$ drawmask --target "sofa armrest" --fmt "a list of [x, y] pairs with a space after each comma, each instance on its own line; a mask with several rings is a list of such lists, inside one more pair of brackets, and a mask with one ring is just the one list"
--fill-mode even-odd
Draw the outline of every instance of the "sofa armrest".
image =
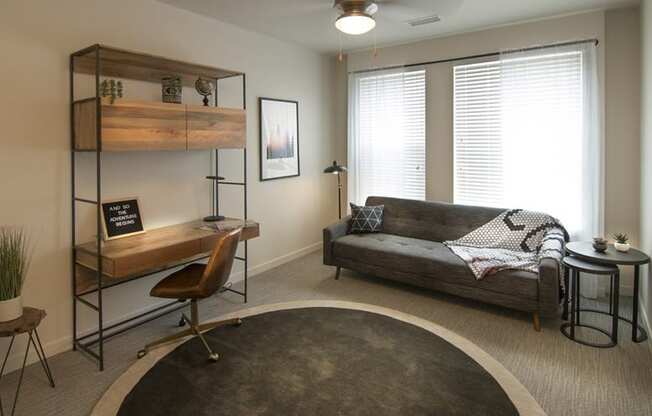
[[540, 251], [541, 257], [539, 264], [539, 305], [540, 313], [549, 316], [555, 316], [558, 311], [562, 293], [559, 289], [563, 283], [561, 260], [563, 257], [565, 249], [565, 244], [569, 239], [568, 233], [562, 226], [549, 229], [543, 237], [542, 244]]
[[560, 285], [562, 277], [560, 263], [555, 258], [541, 258], [539, 265], [539, 297], [540, 313], [545, 316], [554, 316], [558, 313], [560, 300]]
[[337, 239], [347, 234], [349, 227], [351, 216], [347, 216], [336, 223], [330, 225], [323, 229], [323, 260], [325, 265], [335, 265], [333, 258], [332, 249], [333, 242]]

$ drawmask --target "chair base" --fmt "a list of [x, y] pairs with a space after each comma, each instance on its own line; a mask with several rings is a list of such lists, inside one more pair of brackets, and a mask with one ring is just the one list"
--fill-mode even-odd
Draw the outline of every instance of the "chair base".
[[198, 320], [197, 301], [193, 300], [191, 303], [191, 316], [190, 320], [184, 313], [179, 324], [185, 323], [189, 327], [177, 333], [159, 339], [146, 345], [142, 350], [138, 351], [137, 356], [139, 359], [144, 357], [151, 350], [177, 341], [190, 336], [194, 336], [199, 338], [208, 353], [208, 359], [213, 362], [219, 360], [219, 355], [211, 349], [203, 334], [205, 332], [221, 326], [229, 325], [238, 326], [242, 324], [241, 318], [235, 318], [219, 321], [199, 324]]

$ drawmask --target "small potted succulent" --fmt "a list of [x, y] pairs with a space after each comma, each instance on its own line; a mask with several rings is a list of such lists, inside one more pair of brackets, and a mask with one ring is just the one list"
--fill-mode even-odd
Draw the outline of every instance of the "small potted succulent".
[[615, 240], [614, 244], [614, 248], [619, 251], [621, 252], [625, 252], [629, 251], [630, 248], [629, 239], [628, 235], [623, 233], [618, 233], [613, 235], [614, 240]]
[[29, 266], [30, 256], [27, 238], [24, 230], [17, 228], [10, 228], [0, 227], [0, 322], [10, 321], [20, 318], [23, 312], [21, 293], [25, 277]]

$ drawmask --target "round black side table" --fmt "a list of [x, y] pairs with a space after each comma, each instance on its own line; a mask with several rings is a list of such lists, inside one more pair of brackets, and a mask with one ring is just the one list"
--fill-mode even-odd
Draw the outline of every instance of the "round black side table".
[[[566, 245], [566, 253], [590, 262], [604, 265], [627, 266], [634, 266], [634, 279], [632, 321], [619, 315], [619, 319], [632, 325], [632, 333], [631, 338], [633, 342], [639, 343], [647, 340], [648, 335], [644, 328], [638, 324], [640, 271], [640, 266], [650, 262], [650, 257], [642, 251], [632, 248], [626, 253], [616, 251], [612, 244], [609, 244], [607, 250], [603, 253], [596, 252], [593, 248], [591, 242], [571, 242]], [[586, 311], [608, 315], [608, 313], [603, 311], [588, 308], [583, 310]], [[565, 301], [564, 310], [564, 316], [567, 316], [567, 304]], [[565, 273], [565, 279], [567, 279], [567, 273]]]
[[[602, 265], [588, 262], [576, 257], [568, 256], [561, 260], [566, 270], [570, 270], [571, 274], [571, 286], [566, 285], [565, 303], [568, 303], [569, 297], [569, 289], [573, 291], [571, 302], [571, 309], [569, 322], [563, 323], [560, 328], [561, 332], [568, 338], [578, 343], [592, 347], [603, 348], [609, 348], [617, 345], [618, 337], [618, 316], [618, 312], [619, 290], [619, 270], [617, 266], [611, 265]], [[612, 324], [611, 333], [601, 328], [589, 324], [581, 323], [580, 316], [582, 311], [591, 312], [590, 310], [582, 309], [580, 304], [579, 287], [580, 273], [582, 272], [600, 275], [609, 275], [611, 279], [610, 304], [610, 313], [612, 317]], [[583, 340], [576, 337], [575, 331], [576, 327], [590, 328], [606, 335], [610, 338], [610, 342], [606, 343], [596, 343]]]
[[[46, 315], [44, 310], [28, 307], [24, 307], [22, 316], [16, 320], [4, 322], [0, 322], [0, 337], [12, 337], [0, 370], [0, 381], [4, 374], [5, 366], [12, 349], [16, 336], [24, 333], [28, 333], [28, 340], [25, 352], [18, 382], [10, 415], [14, 415], [22, 382], [27, 359], [31, 345], [33, 345], [51, 387], [55, 387], [54, 380], [37, 331], [37, 327]], [[0, 399], [0, 415], [4, 415], [4, 407]]]

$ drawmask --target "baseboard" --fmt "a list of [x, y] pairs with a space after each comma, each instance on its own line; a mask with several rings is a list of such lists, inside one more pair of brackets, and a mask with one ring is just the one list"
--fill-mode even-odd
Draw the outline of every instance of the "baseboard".
[[[648, 334], [652, 334], [650, 323], [644, 303], [640, 303], [639, 306], [639, 314], [641, 321], [642, 326], [645, 328]], [[652, 354], [652, 342], [650, 340], [646, 341], [647, 344], [651, 354]]]
[[[248, 268], [249, 277], [265, 272], [286, 263], [321, 249], [323, 245], [321, 241], [278, 257], [264, 263]], [[235, 283], [244, 280], [244, 275], [243, 270], [232, 275], [230, 281]]]
[[621, 285], [619, 291], [621, 296], [633, 296], [633, 286], [629, 285]]
[[[248, 269], [249, 277], [252, 277], [308, 254], [321, 249], [323, 244], [321, 241], [291, 252], [255, 266]], [[46, 356], [50, 357], [68, 351], [72, 349], [72, 335], [63, 337], [48, 342], [43, 345]], [[14, 346], [15, 351], [9, 357], [6, 365], [5, 374], [16, 370], [21, 367], [24, 356], [25, 343], [19, 343]], [[105, 323], [105, 327], [123, 320], [137, 316], [152, 310], [170, 301], [169, 300], [158, 302], [128, 313]], [[241, 282], [244, 278], [244, 271], [232, 274], [230, 281], [233, 283]], [[28, 365], [37, 361], [39, 359], [31, 347], [27, 361]], [[85, 332], [80, 333], [83, 336]]]

